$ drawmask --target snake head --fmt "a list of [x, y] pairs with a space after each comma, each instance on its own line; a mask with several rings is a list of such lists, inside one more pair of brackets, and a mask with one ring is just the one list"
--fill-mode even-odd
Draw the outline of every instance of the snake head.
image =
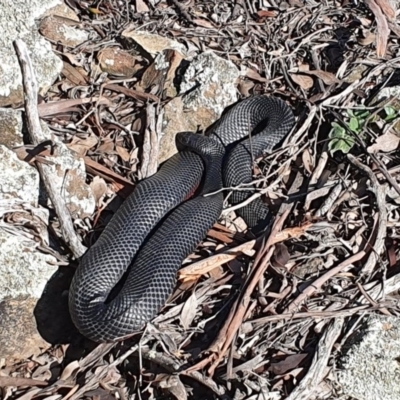
[[212, 138], [203, 135], [198, 133], [190, 132], [179, 132], [176, 136], [176, 144], [179, 151], [192, 151], [203, 157], [212, 156], [220, 156], [224, 154], [225, 150], [221, 144]]
[[176, 144], [178, 148], [178, 150], [186, 150], [190, 149], [191, 145], [191, 143], [195, 140], [194, 136], [199, 134], [197, 134], [189, 131], [183, 131], [185, 132], [181, 132], [177, 133], [176, 138]]

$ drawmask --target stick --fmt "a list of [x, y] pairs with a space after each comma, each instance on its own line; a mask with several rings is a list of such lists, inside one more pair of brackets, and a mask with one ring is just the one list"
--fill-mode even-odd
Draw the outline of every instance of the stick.
[[358, 261], [364, 257], [366, 252], [363, 250], [345, 260], [337, 266], [328, 271], [323, 275], [317, 279], [301, 293], [299, 295], [296, 299], [291, 302], [284, 312], [285, 313], [289, 313], [299, 306], [305, 300], [310, 296], [326, 282], [326, 281], [340, 272], [346, 267]]
[[341, 332], [343, 326], [344, 320], [343, 318], [338, 318], [332, 322], [330, 326], [327, 328], [318, 344], [312, 363], [307, 373], [300, 383], [287, 398], [287, 400], [306, 400], [316, 393], [319, 385], [326, 374], [326, 370], [331, 352], [332, 348]]
[[[29, 135], [33, 144], [38, 145], [47, 139], [43, 134], [40, 123], [37, 105], [37, 100], [38, 94], [37, 83], [26, 45], [22, 40], [18, 39], [14, 43], [21, 68], [24, 92], [26, 117]], [[82, 244], [74, 229], [72, 219], [64, 201], [58, 192], [54, 184], [52, 177], [53, 173], [49, 166], [37, 162], [36, 164], [50, 199], [53, 205], [60, 222], [61, 231], [64, 240], [76, 258], [81, 257], [87, 249]]]
[[378, 258], [383, 250], [386, 237], [387, 227], [387, 213], [385, 197], [386, 195], [384, 187], [380, 185], [376, 176], [370, 168], [362, 163], [352, 155], [348, 153], [348, 159], [358, 168], [365, 172], [371, 180], [371, 186], [370, 190], [375, 194], [379, 213], [378, 229], [374, 247], [366, 263], [361, 270], [363, 276], [370, 274], [375, 266]]
[[289, 213], [288, 209], [284, 214], [277, 218], [265, 247], [261, 252], [266, 255], [255, 262], [254, 270], [254, 274], [249, 280], [242, 295], [237, 299], [232, 309], [236, 309], [231, 320], [228, 319], [227, 322], [221, 331], [226, 332], [225, 339], [222, 348], [218, 353], [216, 359], [210, 367], [208, 371], [209, 375], [213, 375], [218, 365], [228, 350], [234, 339], [242, 323], [249, 306], [251, 298], [251, 294], [268, 266], [274, 250], [273, 239], [277, 233], [281, 230], [284, 223]]

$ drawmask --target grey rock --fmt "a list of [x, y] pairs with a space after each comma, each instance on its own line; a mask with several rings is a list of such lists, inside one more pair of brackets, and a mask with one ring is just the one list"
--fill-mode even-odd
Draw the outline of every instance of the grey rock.
[[8, 108], [0, 108], [0, 144], [10, 148], [17, 146], [23, 145], [23, 137], [22, 132], [23, 124], [22, 119], [21, 112]]
[[[50, 166], [54, 173], [54, 181], [66, 204], [73, 218], [84, 218], [92, 215], [95, 209], [95, 199], [90, 187], [86, 182], [86, 170], [83, 158], [68, 148], [62, 141], [52, 134], [48, 127], [42, 123], [43, 134], [56, 145], [54, 149], [54, 154], [45, 158], [51, 162]], [[42, 192], [43, 200], [47, 196]]]
[[39, 175], [36, 169], [31, 166], [27, 163], [18, 159], [17, 155], [12, 151], [3, 145], [0, 145], [0, 201], [11, 200], [22, 200], [22, 201], [36, 206], [38, 202], [39, 190]]
[[143, 31], [136, 31], [137, 27], [136, 26], [132, 27], [129, 27], [122, 32], [122, 37], [123, 37], [134, 42], [140, 46], [151, 55], [156, 55], [160, 53], [166, 49], [171, 49], [179, 51], [182, 55], [186, 55], [186, 47], [182, 44], [178, 42], [168, 38], [155, 34], [150, 33]]
[[344, 354], [338, 361], [337, 377], [344, 394], [358, 400], [396, 400], [400, 399], [400, 383], [399, 379], [400, 371], [400, 365], [398, 360], [400, 359], [400, 318], [372, 315], [374, 316], [367, 317], [364, 324], [357, 333], [344, 347]]
[[17, 298], [10, 298], [0, 302], [0, 316], [1, 320], [0, 329], [0, 358], [11, 364], [14, 361], [24, 360], [32, 356], [38, 355], [51, 346], [44, 340], [37, 330], [34, 313], [37, 302], [36, 299], [28, 297], [19, 297]]
[[63, 64], [61, 60], [52, 52], [50, 43], [45, 40], [39, 33], [35, 21], [49, 9], [61, 3], [61, 0], [31, 0], [28, 2], [25, 0], [15, 0], [7, 2], [7, 7], [0, 7], [0, 25], [2, 28], [2, 33], [0, 37], [0, 58], [2, 61], [0, 67], [0, 106], [21, 103], [23, 98], [22, 89], [22, 78], [20, 68], [13, 44], [16, 39], [21, 39], [27, 44], [35, 71], [40, 91], [43, 94], [54, 81], [62, 69]]
[[87, 31], [80, 29], [76, 27], [76, 22], [66, 20], [60, 17], [53, 15], [43, 18], [40, 24], [40, 31], [44, 37], [54, 42], [61, 43], [66, 46], [75, 47], [81, 44], [89, 39], [89, 34]]
[[56, 260], [53, 256], [43, 253], [37, 250], [40, 243], [15, 232], [9, 232], [6, 227], [0, 227], [0, 302], [8, 298], [17, 298], [20, 296], [27, 296], [35, 298], [40, 297], [47, 282], [57, 269]]
[[[48, 210], [38, 205], [39, 201], [39, 175], [37, 170], [26, 162], [19, 159], [16, 153], [4, 145], [0, 145], [0, 321], [0, 358], [10, 359], [23, 359], [40, 353], [49, 346], [55, 331], [66, 332], [67, 312], [55, 329], [51, 325], [60, 313], [56, 311], [50, 312], [55, 308], [52, 300], [41, 306], [41, 319], [45, 321], [40, 332], [37, 323], [37, 305], [45, 292], [45, 287], [58, 270], [57, 259], [51, 255], [43, 253], [38, 247], [49, 243], [48, 232]], [[87, 213], [92, 213], [95, 206], [94, 198], [90, 188], [85, 181], [85, 162], [50, 132], [46, 125], [42, 123], [44, 135], [55, 143], [54, 155], [47, 157], [54, 171], [54, 179], [73, 216], [83, 216]], [[17, 112], [3, 113], [3, 121], [11, 130], [12, 134], [7, 135], [7, 144], [12, 146], [21, 140], [22, 118]], [[62, 309], [66, 311], [65, 301], [61, 301]], [[34, 226], [36, 230], [31, 230], [28, 226]], [[3, 220], [4, 215], [8, 215], [7, 220]], [[47, 332], [44, 339], [42, 332]]]
[[185, 96], [175, 98], [166, 105], [164, 114], [163, 129], [162, 136], [160, 142], [159, 161], [160, 163], [166, 160], [176, 153], [175, 138], [177, 132], [184, 131], [197, 131], [198, 129], [205, 130], [220, 117], [226, 107], [237, 101], [237, 80], [239, 76], [239, 72], [236, 66], [231, 62], [223, 59], [211, 52], [205, 52], [193, 59], [184, 75], [180, 89], [180, 94]]

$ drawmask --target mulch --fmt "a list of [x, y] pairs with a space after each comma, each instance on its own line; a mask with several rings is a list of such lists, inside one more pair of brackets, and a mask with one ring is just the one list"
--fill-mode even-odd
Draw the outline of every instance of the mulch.
[[[398, 83], [400, 29], [396, 23], [396, 15], [388, 0], [340, 1], [255, 1], [215, 2], [211, 1], [99, 0], [92, 3], [81, 0], [67, 0], [67, 4], [78, 13], [81, 27], [90, 33], [90, 40], [74, 48], [52, 44], [65, 65], [62, 75], [39, 103], [39, 114], [57, 136], [83, 156], [98, 206], [92, 218], [74, 222], [86, 246], [92, 244], [117, 207], [112, 204], [121, 202], [154, 166], [149, 131], [158, 127], [157, 110], [173, 98], [165, 80], [148, 86], [142, 81], [155, 59], [133, 51], [138, 67], [133, 77], [112, 76], [101, 70], [97, 57], [100, 51], [114, 46], [129, 50], [120, 33], [130, 26], [182, 42], [195, 54], [209, 50], [234, 63], [242, 73], [237, 87], [241, 98], [261, 93], [278, 95], [290, 104], [296, 114], [297, 124], [279, 149], [259, 161], [255, 173], [256, 187], [276, 218], [269, 236], [252, 237], [228, 203], [221, 218], [180, 271], [175, 292], [158, 317], [139, 334], [120, 343], [96, 346], [73, 332], [70, 342], [56, 344], [42, 355], [1, 368], [0, 381], [4, 399], [201, 399], [283, 399], [344, 398], [334, 376], [345, 341], [359, 328], [363, 317], [371, 313], [398, 316], [397, 292], [400, 288], [398, 247], [400, 220], [400, 195], [398, 109], [394, 96], [382, 101], [377, 95]], [[68, 262], [72, 257], [65, 247], [60, 256]], [[60, 232], [57, 220], [53, 219], [53, 232]]]

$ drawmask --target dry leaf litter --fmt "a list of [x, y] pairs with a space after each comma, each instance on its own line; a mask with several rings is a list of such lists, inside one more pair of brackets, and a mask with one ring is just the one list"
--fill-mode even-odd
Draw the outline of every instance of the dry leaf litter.
[[[344, 399], [334, 377], [344, 341], [359, 329], [360, 317], [371, 313], [398, 316], [397, 293], [400, 283], [398, 250], [400, 217], [398, 101], [390, 90], [398, 84], [400, 30], [394, 5], [386, 0], [344, 1], [186, 1], [172, 0], [100, 1], [67, 0], [68, 4], [80, 18], [75, 22], [86, 34], [84, 43], [68, 46], [53, 40], [53, 48], [65, 65], [61, 77], [40, 100], [39, 113], [52, 131], [72, 149], [83, 156], [97, 207], [94, 216], [73, 222], [86, 247], [93, 243], [123, 200], [135, 188], [135, 183], [156, 171], [163, 109], [179, 95], [179, 78], [190, 59], [207, 51], [234, 63], [240, 73], [236, 85], [239, 98], [261, 93], [278, 95], [292, 106], [298, 122], [280, 149], [260, 161], [254, 170], [256, 193], [261, 194], [276, 218], [270, 236], [253, 238], [228, 204], [222, 217], [180, 271], [176, 291], [158, 317], [139, 334], [121, 343], [97, 345], [89, 342], [70, 329], [68, 336], [37, 357], [0, 366], [0, 385], [3, 399], [201, 399], [223, 398], [238, 399]], [[149, 44], [134, 47], [125, 34], [129, 30], [153, 43], [156, 55], [142, 49]], [[67, 270], [77, 267], [62, 241], [56, 256]], [[163, 71], [155, 64], [160, 53], [168, 61]], [[53, 235], [61, 236], [56, 217], [52, 223]], [[2, 219], [12, 224], [12, 212], [2, 213]], [[46, 150], [36, 155], [37, 162], [46, 161]], [[160, 42], [174, 39], [175, 48]], [[162, 36], [159, 40], [143, 33]]]

